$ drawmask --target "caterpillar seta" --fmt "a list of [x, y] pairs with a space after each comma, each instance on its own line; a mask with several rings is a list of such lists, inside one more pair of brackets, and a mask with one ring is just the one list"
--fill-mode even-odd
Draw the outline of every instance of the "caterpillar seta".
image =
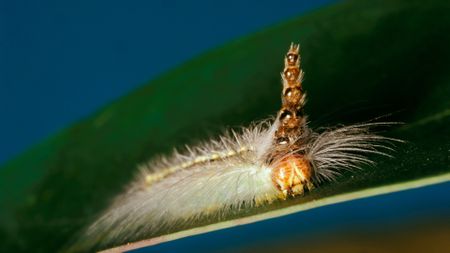
[[302, 87], [303, 72], [300, 67], [299, 45], [292, 43], [284, 59], [284, 69], [282, 73], [282, 105], [275, 119], [264, 121], [238, 131], [231, 130], [225, 135], [196, 147], [187, 148], [185, 153], [176, 152], [170, 156], [160, 158], [139, 166], [140, 172], [125, 193], [116, 198], [113, 204], [85, 231], [85, 236], [95, 240], [96, 246], [130, 242], [153, 234], [176, 223], [191, 222], [204, 216], [219, 215], [229, 212], [269, 204], [274, 201], [303, 195], [317, 187], [324, 181], [333, 181], [342, 171], [357, 169], [366, 164], [375, 164], [367, 156], [368, 154], [389, 155], [385, 152], [392, 150], [389, 144], [392, 139], [369, 132], [371, 128], [388, 123], [366, 123], [327, 129], [320, 132], [313, 131], [308, 126], [304, 109], [306, 95]]

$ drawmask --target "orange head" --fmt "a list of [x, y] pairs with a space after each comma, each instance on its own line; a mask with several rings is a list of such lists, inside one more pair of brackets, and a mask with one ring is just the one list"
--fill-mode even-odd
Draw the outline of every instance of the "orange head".
[[310, 162], [303, 156], [296, 154], [292, 154], [294, 155], [289, 155], [274, 163], [272, 170], [272, 180], [275, 185], [282, 193], [284, 197], [290, 196], [300, 195], [304, 193], [305, 188], [309, 190], [313, 188], [312, 179], [311, 181], [312, 174], [312, 170]]

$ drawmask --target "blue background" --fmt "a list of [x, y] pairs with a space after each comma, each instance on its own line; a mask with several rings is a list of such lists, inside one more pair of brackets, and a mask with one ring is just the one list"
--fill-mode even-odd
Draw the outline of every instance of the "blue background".
[[[330, 240], [344, 236], [349, 240], [355, 240], [351, 233], [356, 233], [368, 236], [375, 232], [373, 235], [388, 234], [394, 231], [404, 233], [404, 237], [408, 239], [408, 223], [416, 224], [416, 228], [428, 223], [433, 224], [448, 225], [448, 214], [450, 210], [450, 196], [448, 192], [450, 188], [450, 183], [446, 183], [384, 195], [361, 199], [296, 213], [274, 219], [270, 219], [255, 223], [226, 229], [172, 241], [132, 251], [134, 253], [173, 252], [186, 252], [190, 250], [197, 252], [233, 252], [239, 249], [243, 252], [252, 252], [253, 247], [266, 247], [283, 246], [290, 244], [291, 253], [301, 249], [303, 245], [310, 249], [313, 244], [328, 244]], [[346, 249], [335, 242], [336, 252], [343, 252], [347, 250], [357, 253], [357, 249]], [[359, 252], [377, 252], [376, 250], [368, 248], [361, 248]], [[377, 238], [369, 238], [376, 242]], [[385, 245], [388, 250], [390, 245]], [[266, 248], [265, 252], [269, 252]]]
[[0, 14], [0, 165], [39, 141], [68, 125], [90, 114], [106, 104], [172, 68], [210, 49], [242, 36], [331, 2], [337, 2], [332, 0], [300, 1], [263, 1], [125, 1], [33, 1], [16, 0], [12, 1], [1, 1]]

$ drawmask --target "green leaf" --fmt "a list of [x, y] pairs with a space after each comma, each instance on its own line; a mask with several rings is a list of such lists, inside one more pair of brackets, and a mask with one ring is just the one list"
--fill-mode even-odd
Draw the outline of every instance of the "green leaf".
[[361, 171], [344, 175], [336, 182], [326, 184], [306, 196], [264, 207], [245, 211], [228, 217], [229, 221], [200, 221], [190, 227], [175, 228], [170, 235], [148, 241], [167, 240], [274, 217], [333, 203], [441, 182], [450, 180], [449, 152], [450, 148], [450, 61], [450, 3], [446, 1], [361, 1], [353, 0], [326, 8], [231, 43], [203, 55], [179, 67], [109, 105], [90, 117], [61, 132], [8, 163], [0, 169], [0, 249], [10, 252], [25, 251], [53, 252], [68, 247], [78, 235], [108, 204], [114, 196], [120, 193], [136, 172], [136, 165], [160, 153], [167, 153], [174, 147], [204, 139], [222, 131], [225, 126], [240, 126], [275, 114], [280, 104], [280, 77], [283, 55], [292, 41], [301, 43], [302, 65], [306, 73], [304, 87], [308, 93], [308, 103], [306, 109], [314, 126], [326, 126], [341, 123], [354, 123], [391, 113], [387, 120], [406, 122], [404, 126], [394, 129], [386, 134], [408, 141], [405, 145], [400, 145], [394, 159], [377, 158], [377, 168], [366, 168]]

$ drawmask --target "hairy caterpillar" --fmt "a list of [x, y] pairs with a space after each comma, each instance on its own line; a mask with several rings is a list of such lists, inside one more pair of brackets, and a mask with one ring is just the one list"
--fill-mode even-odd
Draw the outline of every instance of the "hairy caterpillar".
[[343, 170], [358, 169], [361, 165], [375, 163], [365, 156], [370, 153], [374, 154], [387, 155], [384, 151], [393, 149], [386, 144], [393, 139], [370, 133], [369, 128], [387, 123], [367, 123], [328, 129], [319, 133], [310, 129], [303, 111], [306, 96], [302, 88], [303, 73], [300, 67], [299, 45], [292, 44], [284, 60], [285, 68], [281, 74], [283, 83], [282, 98], [282, 106], [275, 119], [262, 122], [238, 131], [231, 131], [216, 140], [210, 141], [196, 147], [190, 148], [183, 154], [176, 152], [171, 157], [164, 157], [140, 166], [140, 172], [130, 185], [127, 191], [117, 198], [109, 209], [87, 229], [85, 236], [91, 239], [98, 246], [130, 242], [156, 233], [176, 223], [190, 222], [204, 216], [221, 214], [246, 208], [269, 204], [274, 201], [302, 195], [318, 186], [321, 182], [333, 180]]

